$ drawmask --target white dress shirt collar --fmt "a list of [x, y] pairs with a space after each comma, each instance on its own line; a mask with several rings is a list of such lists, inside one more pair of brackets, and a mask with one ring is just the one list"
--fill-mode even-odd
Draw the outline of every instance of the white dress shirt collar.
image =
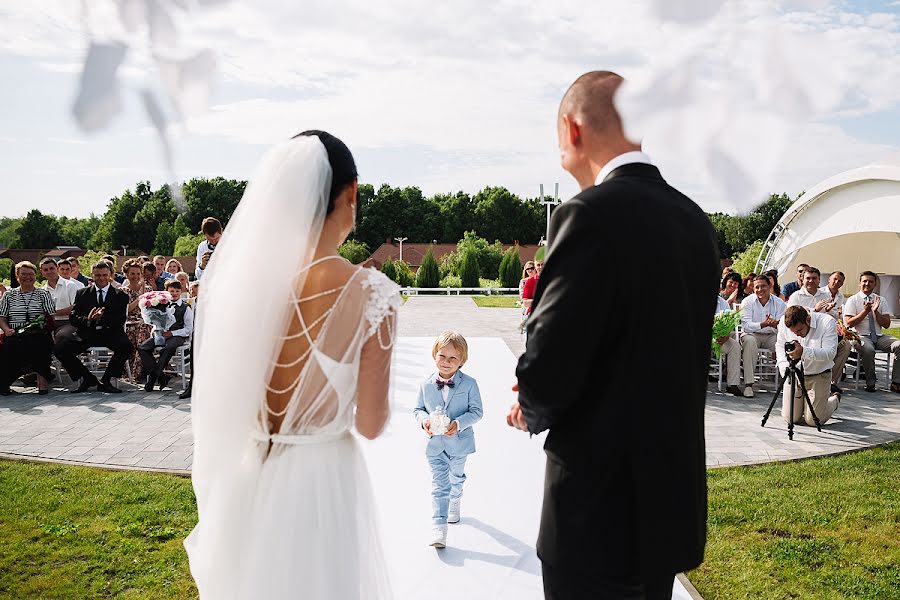
[[595, 185], [599, 185], [613, 170], [623, 165], [635, 163], [652, 164], [650, 157], [642, 151], [629, 151], [613, 158], [602, 167], [595, 181]]

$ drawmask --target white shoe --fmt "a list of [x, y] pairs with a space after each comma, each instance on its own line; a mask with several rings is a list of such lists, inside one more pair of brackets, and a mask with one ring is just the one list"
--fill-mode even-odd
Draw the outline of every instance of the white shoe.
[[435, 525], [432, 529], [432, 539], [429, 545], [436, 548], [446, 548], [447, 529], [447, 525]]
[[754, 397], [754, 392], [752, 386], [747, 386], [745, 387], [743, 392], [743, 396], [747, 398], [751, 398]]
[[449, 505], [448, 516], [448, 523], [454, 524], [460, 522], [460, 501], [459, 500], [455, 501], [451, 501]]
[[833, 402], [835, 405], [835, 411], [839, 407], [841, 399], [841, 394], [839, 393], [832, 393], [829, 397], [829, 401]]

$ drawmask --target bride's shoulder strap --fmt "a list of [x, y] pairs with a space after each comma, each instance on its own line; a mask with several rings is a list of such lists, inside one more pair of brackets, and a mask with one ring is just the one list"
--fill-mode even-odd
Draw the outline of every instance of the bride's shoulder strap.
[[379, 328], [386, 317], [401, 307], [402, 301], [400, 295], [400, 286], [395, 283], [382, 273], [372, 268], [367, 268], [361, 276], [361, 286], [369, 291], [365, 314], [368, 325], [367, 337], [371, 337]]

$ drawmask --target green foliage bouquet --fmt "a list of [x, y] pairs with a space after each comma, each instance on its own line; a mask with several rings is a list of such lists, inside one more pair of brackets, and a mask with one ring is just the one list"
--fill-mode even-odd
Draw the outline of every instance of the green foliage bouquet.
[[716, 314], [712, 329], [712, 344], [713, 350], [717, 359], [721, 357], [721, 346], [718, 342], [718, 338], [728, 336], [736, 330], [737, 325], [741, 320], [741, 316], [742, 310], [736, 311], [724, 311]]

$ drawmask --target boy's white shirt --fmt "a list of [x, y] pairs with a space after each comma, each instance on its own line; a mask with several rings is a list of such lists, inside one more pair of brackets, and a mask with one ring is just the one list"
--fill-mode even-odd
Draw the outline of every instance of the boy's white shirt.
[[[450, 387], [448, 385], [444, 385], [441, 391], [444, 404], [446, 407], [448, 400], [450, 391]], [[456, 372], [448, 379], [444, 379], [438, 372], [437, 379], [438, 379], [446, 383], [450, 382], [456, 374]], [[458, 419], [453, 421], [457, 423], [457, 429], [459, 429], [459, 424]]]

